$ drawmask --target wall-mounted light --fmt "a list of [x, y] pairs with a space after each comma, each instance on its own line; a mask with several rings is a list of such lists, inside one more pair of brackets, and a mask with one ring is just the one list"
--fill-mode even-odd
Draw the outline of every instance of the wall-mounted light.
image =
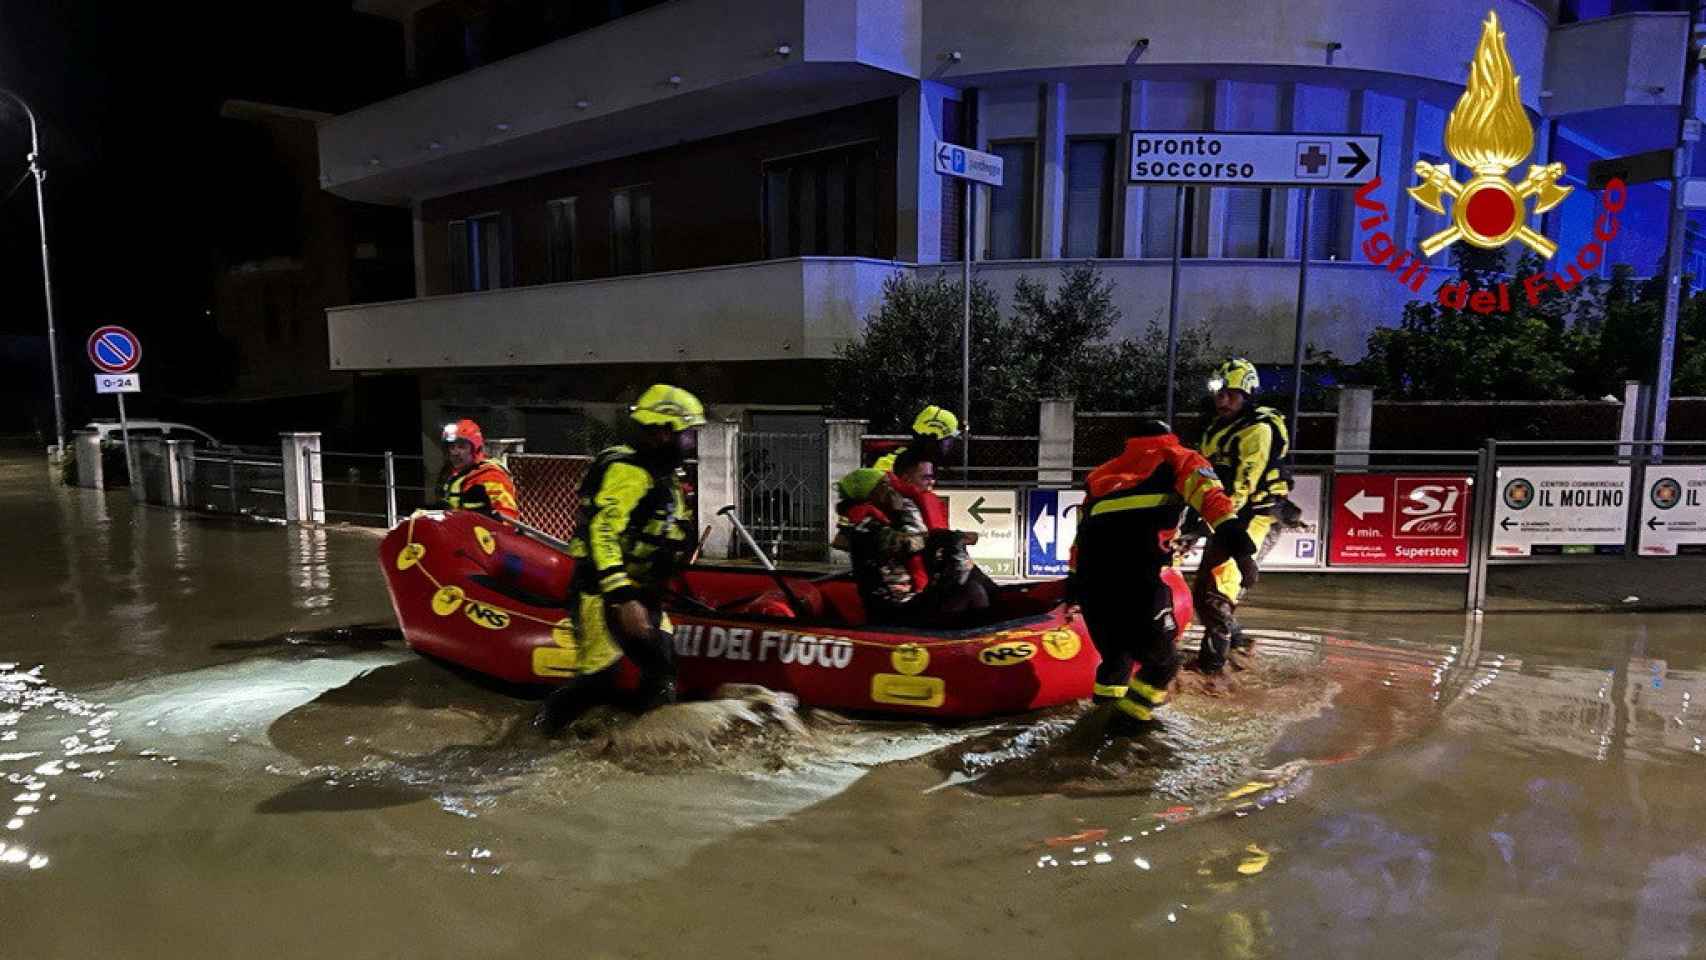
[[1663, 93], [1667, 88], [1663, 85], [1647, 85], [1643, 88], [1648, 95], [1657, 96]]
[[1326, 64], [1331, 66], [1334, 62], [1334, 54], [1343, 48], [1343, 44], [1338, 41], [1330, 41], [1325, 44], [1326, 56]]
[[575, 108], [583, 110], [590, 108], [590, 101], [586, 99], [580, 99], [575, 102]]
[[1126, 65], [1133, 65], [1146, 52], [1150, 45], [1150, 38], [1146, 37], [1139, 37], [1134, 42], [1131, 50], [1126, 58]]
[[440, 141], [434, 140], [428, 143], [428, 150], [436, 151], [443, 148], [443, 144]]
[[959, 50], [952, 50], [944, 55], [944, 59], [950, 62], [957, 63], [963, 61], [963, 53]]
[[783, 42], [777, 45], [775, 49], [776, 55], [783, 58], [790, 56], [792, 52], [792, 48], [790, 44]]
[[382, 165], [382, 161], [377, 157], [371, 157], [368, 161], [368, 166], [373, 167], [378, 167]]
[[494, 125], [494, 129], [500, 132], [506, 132], [511, 129], [511, 125], [507, 122], [499, 122]]
[[669, 77], [667, 82], [673, 87], [679, 87], [682, 83], [682, 76], [675, 74]]

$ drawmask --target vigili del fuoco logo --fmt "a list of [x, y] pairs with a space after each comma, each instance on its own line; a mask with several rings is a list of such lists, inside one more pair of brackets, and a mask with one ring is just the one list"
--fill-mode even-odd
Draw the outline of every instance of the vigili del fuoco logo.
[[[1425, 260], [1460, 240], [1483, 249], [1497, 249], [1517, 241], [1548, 261], [1557, 254], [1558, 244], [1527, 225], [1529, 199], [1534, 199], [1533, 214], [1545, 213], [1562, 203], [1574, 189], [1557, 183], [1567, 172], [1563, 163], [1533, 164], [1522, 181], [1513, 184], [1506, 174], [1533, 153], [1534, 132], [1520, 101], [1520, 79], [1514, 70], [1496, 14], [1489, 11], [1470, 69], [1466, 88], [1447, 120], [1444, 146], [1450, 155], [1474, 173], [1466, 184], [1456, 181], [1448, 164], [1415, 163], [1414, 170], [1421, 180], [1407, 191], [1418, 205], [1436, 213], [1450, 215], [1451, 225], [1421, 240], [1421, 256], [1399, 248], [1382, 226], [1390, 220], [1388, 206], [1374, 196], [1382, 182], [1379, 176], [1358, 190], [1354, 203], [1364, 213], [1358, 226], [1369, 233], [1362, 243], [1363, 253], [1413, 291], [1422, 292], [1430, 269]], [[1562, 294], [1572, 290], [1605, 260], [1605, 246], [1619, 231], [1617, 215], [1626, 205], [1627, 189], [1621, 178], [1607, 183], [1591, 239], [1558, 269], [1536, 273], [1522, 281], [1523, 293], [1534, 306], [1549, 288]], [[1508, 282], [1493, 289], [1471, 290], [1465, 281], [1442, 283], [1435, 294], [1441, 306], [1486, 314], [1511, 308]]]

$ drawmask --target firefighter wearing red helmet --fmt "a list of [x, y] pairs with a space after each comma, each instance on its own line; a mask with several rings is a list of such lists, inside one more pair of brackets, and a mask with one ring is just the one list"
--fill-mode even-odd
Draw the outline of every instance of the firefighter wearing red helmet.
[[519, 506], [513, 479], [502, 463], [486, 457], [481, 429], [473, 420], [465, 418], [443, 427], [442, 439], [445, 447], [449, 471], [440, 488], [440, 497], [450, 509], [465, 509], [489, 512], [507, 519], [519, 519]]

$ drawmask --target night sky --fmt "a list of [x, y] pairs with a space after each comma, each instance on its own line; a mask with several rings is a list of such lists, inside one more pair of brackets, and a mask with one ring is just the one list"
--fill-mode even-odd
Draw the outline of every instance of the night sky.
[[[207, 329], [211, 271], [217, 260], [219, 214], [242, 210], [242, 171], [232, 169], [221, 149], [219, 106], [225, 99], [247, 99], [336, 113], [385, 97], [399, 88], [402, 74], [401, 34], [396, 23], [351, 13], [349, 0], [248, 0], [220, 3], [157, 4], [120, 0], [0, 0], [0, 85], [22, 95], [37, 110], [48, 172], [47, 203], [62, 371], [81, 382], [83, 341], [90, 329], [109, 321], [132, 326], [145, 340], [146, 370], [159, 370], [166, 360], [190, 361]], [[0, 204], [0, 336], [45, 332], [33, 187], [27, 181]], [[21, 110], [0, 105], [0, 193], [10, 188], [26, 168], [28, 129]]]

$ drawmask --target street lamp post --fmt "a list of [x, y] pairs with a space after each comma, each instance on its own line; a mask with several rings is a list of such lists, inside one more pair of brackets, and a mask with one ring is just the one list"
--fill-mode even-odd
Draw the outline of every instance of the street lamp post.
[[45, 172], [40, 163], [40, 150], [36, 118], [28, 104], [14, 92], [0, 88], [0, 94], [13, 100], [24, 110], [30, 126], [31, 148], [28, 157], [30, 174], [34, 177], [37, 203], [49, 351], [54, 409], [56, 450], [62, 457], [65, 449], [65, 430], [59, 376], [47, 229], [43, 188]]

